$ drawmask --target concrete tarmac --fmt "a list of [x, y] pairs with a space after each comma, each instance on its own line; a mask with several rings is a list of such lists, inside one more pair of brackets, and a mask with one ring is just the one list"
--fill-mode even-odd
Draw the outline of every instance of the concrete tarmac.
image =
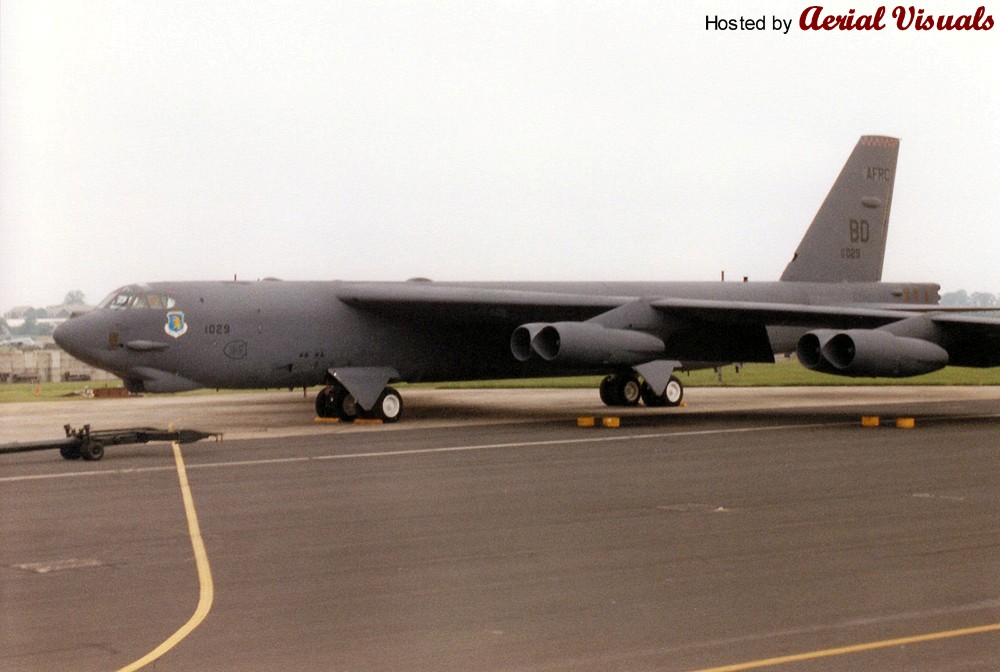
[[[317, 425], [300, 393], [31, 404], [16, 412], [0, 406], [5, 441], [53, 437], [47, 424], [90, 422], [99, 427], [176, 423], [227, 434], [223, 442], [109, 448], [101, 462], [64, 461], [54, 451], [0, 457], [0, 670], [115, 670], [158, 652], [149, 669], [168, 670], [859, 670], [995, 670], [1000, 656], [1000, 392], [993, 388], [832, 388], [785, 390], [688, 390], [686, 408], [623, 412], [619, 429], [578, 429], [577, 414], [610, 414], [592, 391], [406, 392], [407, 420], [392, 426]], [[860, 415], [879, 415], [883, 427], [863, 428]], [[914, 417], [914, 429], [896, 429], [897, 417]]]

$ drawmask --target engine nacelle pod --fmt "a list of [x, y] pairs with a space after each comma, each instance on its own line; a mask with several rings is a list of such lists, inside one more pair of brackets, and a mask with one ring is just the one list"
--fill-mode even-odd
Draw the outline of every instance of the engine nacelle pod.
[[512, 353], [517, 360], [521, 362], [525, 362], [529, 360], [533, 352], [532, 346], [532, 342], [534, 338], [542, 328], [547, 325], [544, 323], [531, 323], [522, 325], [515, 329], [511, 336], [511, 349]]
[[835, 367], [824, 359], [822, 350], [824, 345], [839, 332], [833, 330], [821, 329], [807, 333], [800, 338], [796, 347], [796, 354], [799, 362], [808, 369], [820, 372], [831, 373], [840, 373]]
[[[946, 350], [932, 342], [916, 338], [897, 336], [885, 330], [872, 330], [856, 329], [830, 334], [829, 330], [819, 330], [806, 334], [800, 339], [797, 349], [801, 363], [812, 369], [852, 377], [892, 377], [897, 378], [915, 376], [939, 370], [948, 364], [949, 356]], [[815, 359], [816, 342], [821, 342], [819, 361]]]
[[561, 322], [543, 326], [530, 341], [533, 351], [547, 361], [575, 365], [635, 365], [662, 356], [665, 348], [662, 340], [646, 332], [606, 328], [596, 323], [584, 322]]
[[950, 359], [947, 351], [935, 344], [921, 339], [896, 336], [883, 330], [850, 330], [836, 335], [827, 342], [823, 349], [824, 357], [846, 375], [859, 376], [909, 377], [929, 373], [945, 367]]

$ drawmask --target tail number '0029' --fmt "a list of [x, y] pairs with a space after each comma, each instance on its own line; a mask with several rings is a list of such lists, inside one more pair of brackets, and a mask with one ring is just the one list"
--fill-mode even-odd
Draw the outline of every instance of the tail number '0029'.
[[861, 248], [841, 248], [840, 253], [840, 257], [844, 259], [861, 259]]
[[205, 326], [205, 333], [212, 335], [218, 334], [223, 335], [227, 335], [230, 333], [231, 329], [229, 324], [224, 324], [221, 323], [217, 324], [210, 324]]

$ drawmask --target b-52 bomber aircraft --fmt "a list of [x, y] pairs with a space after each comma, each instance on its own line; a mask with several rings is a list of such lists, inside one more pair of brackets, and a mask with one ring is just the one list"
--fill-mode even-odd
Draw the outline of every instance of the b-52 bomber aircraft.
[[778, 282], [653, 282], [443, 283], [420, 280], [401, 282], [158, 282], [126, 286], [111, 293], [94, 311], [71, 318], [55, 330], [55, 341], [75, 357], [120, 376], [131, 392], [175, 392], [203, 388], [289, 388], [325, 385], [315, 400], [318, 415], [349, 421], [362, 416], [398, 421], [404, 404], [392, 382], [465, 380], [604, 373], [599, 397], [610, 406], [667, 406], [679, 404], [684, 391], [674, 372], [737, 362], [774, 362], [774, 354], [795, 351], [805, 367], [838, 375], [908, 377], [949, 366], [993, 367], [1000, 365], [1000, 319], [951, 313], [940, 307], [937, 283], [881, 283], [883, 261], [899, 141], [891, 137], [862, 136]]

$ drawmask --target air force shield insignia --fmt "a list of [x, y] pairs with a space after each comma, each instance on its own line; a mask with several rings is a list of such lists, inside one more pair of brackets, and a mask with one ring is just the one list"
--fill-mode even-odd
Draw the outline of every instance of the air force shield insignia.
[[167, 334], [174, 338], [178, 338], [186, 333], [188, 328], [183, 311], [169, 311], [166, 316], [167, 320], [164, 329]]

